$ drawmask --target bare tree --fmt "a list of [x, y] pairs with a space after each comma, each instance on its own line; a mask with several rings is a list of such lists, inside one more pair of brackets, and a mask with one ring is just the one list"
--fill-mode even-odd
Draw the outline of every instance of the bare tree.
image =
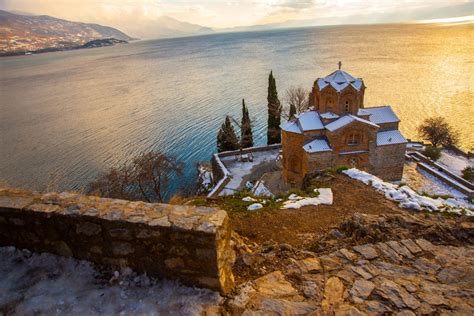
[[106, 172], [99, 174], [95, 180], [89, 183], [86, 189], [86, 193], [88, 194], [112, 198], [132, 200], [141, 200], [140, 196], [133, 187], [133, 171], [131, 165], [123, 165], [120, 167], [112, 167]]
[[433, 147], [444, 146], [453, 146], [457, 144], [459, 140], [459, 135], [457, 131], [452, 128], [443, 117], [433, 117], [424, 120], [422, 124], [418, 128], [418, 132], [419, 136], [431, 143]]
[[87, 188], [87, 193], [104, 197], [117, 198], [131, 200], [141, 200], [149, 202], [163, 202], [163, 195], [169, 188], [169, 184], [170, 178], [174, 175], [182, 175], [183, 164], [174, 157], [153, 151], [148, 153], [142, 154], [133, 160], [131, 164], [124, 165], [118, 168], [111, 168], [108, 172], [100, 174], [97, 179], [90, 183]]
[[301, 87], [291, 87], [286, 90], [285, 101], [289, 109], [285, 113], [286, 118], [291, 119], [293, 118], [294, 114], [298, 114], [308, 109], [309, 105], [309, 95], [308, 90], [300, 86]]
[[168, 188], [169, 180], [172, 175], [182, 175], [183, 164], [177, 160], [174, 156], [169, 156], [156, 152], [149, 152], [134, 159], [133, 164], [134, 169], [133, 172], [134, 178], [143, 197], [149, 202], [155, 202], [153, 201], [163, 202], [163, 192]]

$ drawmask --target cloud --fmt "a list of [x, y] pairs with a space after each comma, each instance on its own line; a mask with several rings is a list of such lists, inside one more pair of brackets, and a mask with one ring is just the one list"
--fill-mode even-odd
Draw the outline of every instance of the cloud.
[[285, 0], [275, 5], [281, 8], [288, 8], [296, 10], [306, 9], [309, 8], [314, 7], [314, 6], [316, 2], [315, 0]]
[[472, 5], [472, 0], [325, 0], [192, 0], [43, 0], [0, 0], [0, 9], [16, 10], [38, 14], [46, 14], [61, 18], [72, 20], [105, 24], [116, 27], [136, 37], [140, 34], [132, 34], [140, 28], [149, 28], [153, 21], [164, 15], [183, 21], [210, 27], [218, 28], [270, 23], [281, 23], [289, 20], [330, 19], [336, 22], [342, 17], [369, 15], [375, 20], [383, 22], [386, 17], [411, 16], [406, 14], [418, 10], [440, 10], [440, 15], [444, 15], [444, 8], [468, 3]]

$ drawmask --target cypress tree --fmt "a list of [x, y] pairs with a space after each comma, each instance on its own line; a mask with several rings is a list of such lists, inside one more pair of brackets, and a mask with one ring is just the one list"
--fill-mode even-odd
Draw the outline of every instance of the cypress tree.
[[228, 151], [232, 150], [236, 150], [240, 147], [238, 139], [236, 135], [229, 116], [226, 116], [225, 122], [222, 125], [218, 133], [217, 138], [217, 146], [218, 152]]
[[269, 145], [281, 142], [281, 130], [280, 126], [281, 116], [281, 105], [278, 96], [275, 80], [271, 71], [269, 76], [268, 83], [268, 94], [267, 98], [268, 104], [268, 121], [267, 140], [267, 144]]
[[241, 148], [244, 148], [253, 147], [253, 136], [251, 126], [251, 121], [249, 115], [248, 108], [246, 107], [244, 99], [242, 101], [242, 111], [241, 132]]
[[291, 104], [290, 107], [289, 116], [289, 120], [291, 120], [295, 118], [296, 112], [296, 108], [294, 104]]

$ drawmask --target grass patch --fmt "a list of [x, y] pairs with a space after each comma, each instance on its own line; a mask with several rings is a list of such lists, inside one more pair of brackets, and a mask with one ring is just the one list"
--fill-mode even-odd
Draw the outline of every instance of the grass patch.
[[[188, 203], [195, 206], [216, 207], [231, 212], [256, 212], [272, 210], [280, 209], [283, 205], [283, 201], [277, 202], [275, 198], [264, 198], [252, 197], [257, 201], [252, 201], [248, 202], [241, 199], [244, 197], [251, 196], [251, 194], [239, 193], [232, 196], [226, 196], [208, 199], [204, 198], [197, 198]], [[262, 204], [263, 208], [257, 210], [251, 211], [247, 210], [248, 206], [255, 203], [259, 203]]]
[[329, 173], [330, 174], [343, 173], [341, 172], [350, 169], [350, 167], [343, 165], [339, 166], [337, 166], [325, 169], [325, 171]]

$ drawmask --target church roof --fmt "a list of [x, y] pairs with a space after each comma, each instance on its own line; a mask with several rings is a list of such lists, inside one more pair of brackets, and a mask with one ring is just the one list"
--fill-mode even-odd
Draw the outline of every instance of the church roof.
[[309, 153], [322, 152], [326, 151], [330, 151], [332, 150], [328, 143], [325, 139], [314, 139], [303, 146], [304, 150]]
[[339, 115], [336, 114], [332, 112], [325, 112], [320, 114], [320, 117], [324, 119], [334, 119], [339, 118]]
[[330, 85], [338, 92], [340, 92], [349, 86], [351, 86], [359, 92], [363, 85], [363, 79], [355, 78], [346, 72], [342, 70], [336, 70], [336, 71], [327, 76], [323, 78], [318, 78], [317, 83], [320, 90], [325, 88]]
[[281, 126], [282, 130], [289, 132], [300, 134], [302, 133], [301, 129], [299, 128], [298, 123], [295, 119], [294, 121], [289, 121], [284, 124]]
[[370, 115], [369, 120], [374, 123], [376, 124], [391, 123], [398, 122], [400, 121], [396, 114], [393, 111], [390, 106], [382, 106], [378, 107], [373, 107], [361, 109], [359, 109], [358, 114], [359, 115]]
[[300, 126], [303, 131], [318, 130], [324, 129], [324, 126], [320, 118], [318, 113], [315, 111], [305, 111], [307, 112], [302, 112], [298, 117], [298, 121]]
[[370, 121], [360, 118], [356, 116], [352, 115], [349, 114], [342, 117], [326, 125], [325, 128], [330, 131], [334, 131], [351, 123], [355, 121], [358, 121], [375, 127], [379, 127], [378, 125]]
[[407, 141], [404, 137], [399, 130], [389, 130], [391, 131], [378, 132], [377, 135], [377, 146], [389, 145], [394, 144], [400, 144], [407, 143]]

